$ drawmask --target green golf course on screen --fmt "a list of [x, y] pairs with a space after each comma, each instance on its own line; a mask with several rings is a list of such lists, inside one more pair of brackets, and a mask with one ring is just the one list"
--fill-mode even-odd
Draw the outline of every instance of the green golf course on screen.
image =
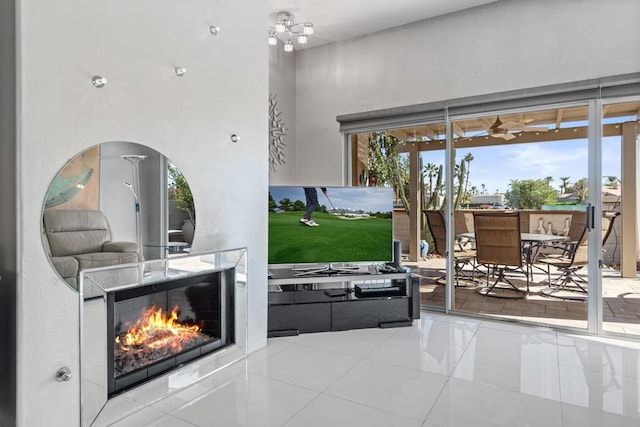
[[268, 215], [269, 233], [268, 264], [290, 264], [356, 262], [378, 262], [391, 261], [393, 257], [393, 231], [392, 222], [393, 194], [391, 188], [371, 187], [307, 187], [307, 191], [302, 187], [279, 187], [271, 186], [269, 190], [269, 210]]

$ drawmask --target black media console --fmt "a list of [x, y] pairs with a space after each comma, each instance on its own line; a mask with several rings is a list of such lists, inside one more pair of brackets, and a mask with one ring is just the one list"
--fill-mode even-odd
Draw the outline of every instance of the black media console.
[[408, 272], [371, 272], [371, 268], [362, 268], [352, 271], [346, 271], [300, 275], [290, 268], [275, 268], [270, 271], [268, 302], [268, 337], [295, 335], [302, 333], [345, 330], [362, 328], [411, 326], [413, 319], [420, 319], [419, 279]]

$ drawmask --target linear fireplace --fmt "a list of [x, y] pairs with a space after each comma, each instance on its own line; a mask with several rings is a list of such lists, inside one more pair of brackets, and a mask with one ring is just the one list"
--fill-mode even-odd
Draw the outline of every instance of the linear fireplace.
[[246, 250], [242, 248], [180, 256], [129, 264], [83, 270], [79, 275], [80, 329], [80, 376], [81, 426], [108, 425], [136, 411], [148, 406], [246, 357], [247, 351], [247, 275]]
[[110, 396], [153, 378], [185, 363], [210, 353], [233, 342], [234, 305], [233, 301], [234, 269], [147, 284], [136, 288], [117, 291], [107, 294], [107, 360], [114, 360], [108, 366], [108, 392]]

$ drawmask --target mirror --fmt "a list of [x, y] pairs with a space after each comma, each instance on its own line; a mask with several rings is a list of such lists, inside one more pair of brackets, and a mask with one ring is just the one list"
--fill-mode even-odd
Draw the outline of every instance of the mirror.
[[54, 269], [63, 280], [76, 289], [79, 270], [89, 268], [163, 258], [189, 252], [195, 227], [195, 208], [187, 180], [177, 166], [156, 150], [134, 142], [112, 141], [91, 147], [71, 159], [63, 166], [52, 180], [43, 204], [42, 238], [44, 247]]

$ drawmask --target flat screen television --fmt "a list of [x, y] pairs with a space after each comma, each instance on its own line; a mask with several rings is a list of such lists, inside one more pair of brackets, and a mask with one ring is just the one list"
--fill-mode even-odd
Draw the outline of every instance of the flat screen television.
[[270, 186], [268, 221], [269, 233], [268, 264], [273, 265], [326, 264], [376, 262], [391, 262], [393, 258], [393, 192], [391, 188], [373, 187], [327, 187], [325, 196], [321, 187], [312, 187], [317, 195], [318, 207], [311, 215], [311, 219], [316, 225], [301, 222], [305, 214], [307, 202], [304, 187], [282, 186]]

